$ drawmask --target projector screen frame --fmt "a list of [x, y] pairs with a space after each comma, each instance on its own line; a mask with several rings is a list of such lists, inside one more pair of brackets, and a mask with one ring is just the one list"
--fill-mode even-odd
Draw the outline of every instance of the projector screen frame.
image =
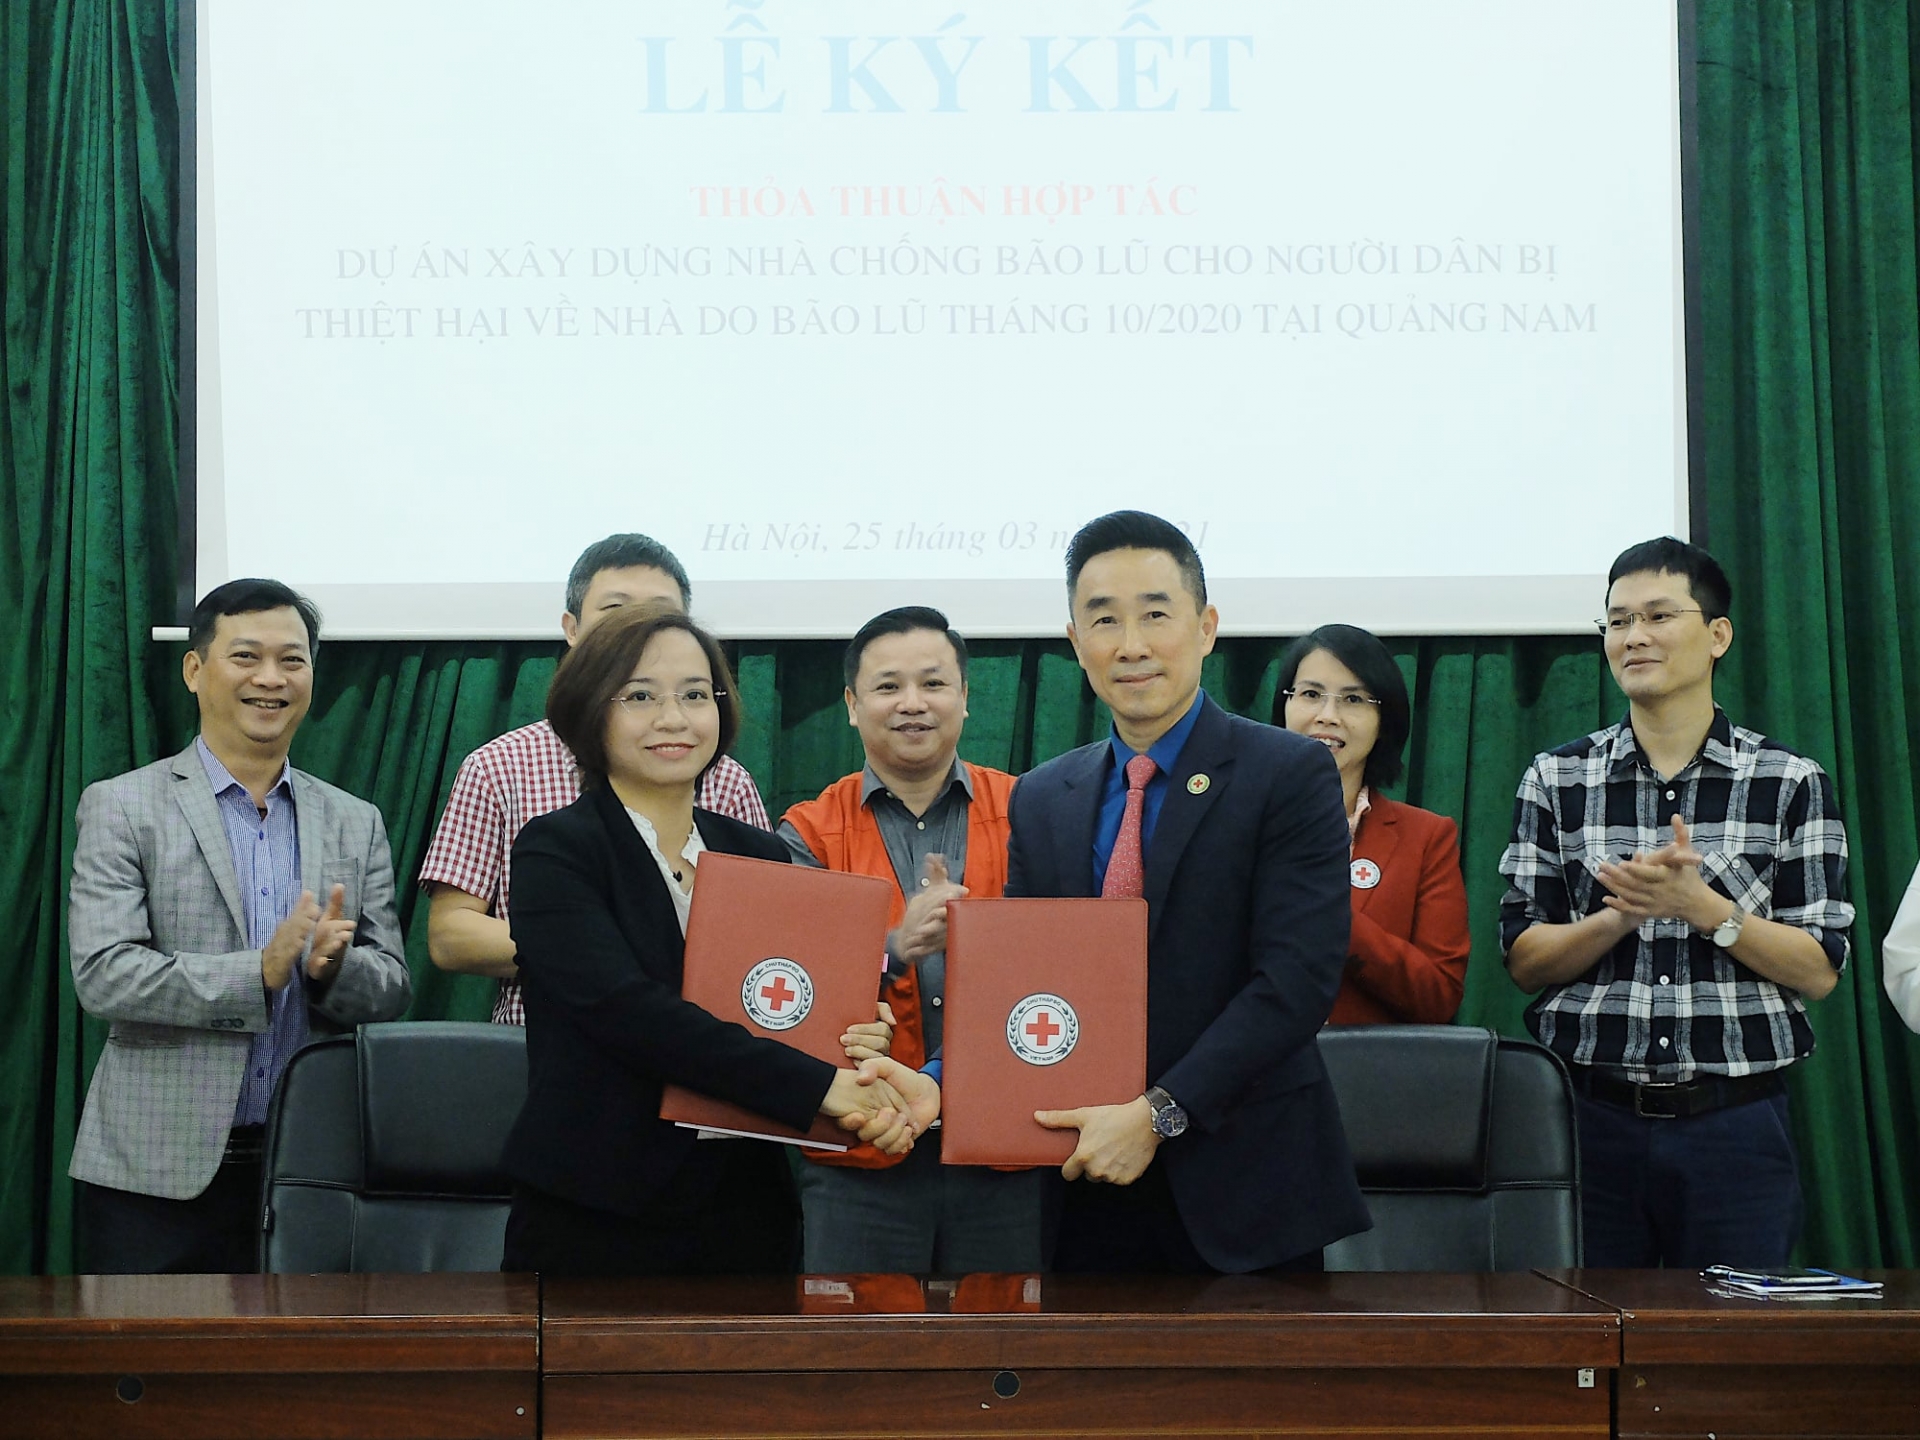
[[174, 617], [177, 626], [187, 626], [199, 596], [197, 579], [198, 255], [198, 0], [177, 0], [176, 54], [178, 58], [177, 100], [179, 197], [177, 202], [178, 310], [178, 411], [176, 415], [176, 575]]

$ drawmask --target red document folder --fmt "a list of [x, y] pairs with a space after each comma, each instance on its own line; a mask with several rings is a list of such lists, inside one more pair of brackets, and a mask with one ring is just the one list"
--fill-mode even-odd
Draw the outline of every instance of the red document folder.
[[1147, 906], [1144, 900], [1058, 899], [966, 899], [949, 903], [943, 1054], [942, 1162], [983, 1165], [1060, 1165], [1073, 1154], [1078, 1132], [1046, 1130], [1032, 1119], [1033, 1111], [1130, 1102], [1145, 1092], [1147, 1016]]
[[[850, 1025], [875, 1019], [893, 886], [880, 879], [710, 852], [700, 859], [686, 938], [681, 996], [712, 1014], [843, 1068], [850, 1065], [840, 1038]], [[664, 1091], [660, 1117], [690, 1127], [844, 1151], [851, 1137], [822, 1115], [808, 1131], [798, 1131], [721, 1100], [670, 1084]]]

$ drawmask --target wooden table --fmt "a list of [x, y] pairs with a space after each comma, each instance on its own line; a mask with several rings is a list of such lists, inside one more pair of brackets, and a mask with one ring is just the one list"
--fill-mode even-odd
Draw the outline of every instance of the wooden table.
[[1887, 1272], [1884, 1299], [1789, 1303], [1716, 1298], [1690, 1273], [1565, 1271], [1536, 1275], [1338, 1275], [1284, 1278], [970, 1277], [959, 1282], [888, 1277], [547, 1283], [543, 1343], [538, 1292], [532, 1278], [490, 1275], [0, 1278], [0, 1433], [39, 1437], [314, 1437], [1167, 1435], [1602, 1437], [1619, 1436], [1913, 1436], [1920, 1433], [1920, 1272]]
[[1622, 1311], [1623, 1359], [1618, 1376], [1617, 1434], [1622, 1437], [1658, 1436], [1775, 1437], [1795, 1436], [1884, 1437], [1920, 1435], [1920, 1272], [1855, 1272], [1863, 1277], [1887, 1282], [1882, 1300], [1767, 1301], [1715, 1297], [1692, 1271], [1546, 1271], [1579, 1293]]
[[196, 1440], [200, 1437], [532, 1437], [538, 1425], [538, 1289], [531, 1276], [435, 1275], [0, 1277], [0, 1433], [36, 1437]]
[[549, 1280], [544, 1288], [543, 1433], [549, 1437], [1202, 1435], [1602, 1437], [1609, 1433], [1609, 1378], [1619, 1356], [1619, 1317], [1607, 1307], [1537, 1275], [1335, 1275], [1286, 1278], [971, 1277], [960, 1282], [886, 1277], [661, 1282]]

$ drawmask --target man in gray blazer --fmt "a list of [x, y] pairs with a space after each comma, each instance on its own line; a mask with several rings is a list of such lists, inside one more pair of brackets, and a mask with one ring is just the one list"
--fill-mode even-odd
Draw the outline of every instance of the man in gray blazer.
[[204, 597], [194, 611], [182, 676], [199, 703], [200, 735], [179, 755], [90, 786], [81, 797], [70, 897], [71, 962], [77, 995], [85, 1011], [112, 1024], [92, 1080], [68, 1172], [78, 1181], [81, 1269], [94, 1273], [233, 1272], [254, 1270], [262, 1127], [273, 1085], [314, 1024], [336, 1027], [397, 1017], [410, 998], [387, 836], [377, 808], [290, 767], [287, 752], [310, 703], [319, 618], [310, 601], [276, 581], [233, 580]]

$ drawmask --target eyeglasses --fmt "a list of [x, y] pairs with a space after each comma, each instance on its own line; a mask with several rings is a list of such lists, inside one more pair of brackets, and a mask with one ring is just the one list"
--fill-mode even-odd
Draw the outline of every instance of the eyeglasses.
[[1363, 707], [1382, 705], [1382, 700], [1357, 691], [1327, 692], [1317, 687], [1303, 686], [1282, 691], [1289, 704], [1297, 702], [1311, 710], [1319, 710], [1331, 698], [1337, 711], [1353, 715], [1363, 714]]
[[1648, 630], [1659, 631], [1670, 625], [1683, 614], [1705, 614], [1699, 607], [1656, 610], [1649, 612], [1628, 612], [1599, 619], [1594, 622], [1597, 631], [1603, 636], [1625, 636], [1637, 622]]
[[624, 692], [615, 697], [617, 703], [630, 714], [642, 715], [662, 713], [669, 700], [675, 702], [683, 713], [690, 716], [704, 714], [714, 708], [718, 697], [726, 695], [727, 691], [695, 686], [682, 691], [661, 692], [638, 688]]

